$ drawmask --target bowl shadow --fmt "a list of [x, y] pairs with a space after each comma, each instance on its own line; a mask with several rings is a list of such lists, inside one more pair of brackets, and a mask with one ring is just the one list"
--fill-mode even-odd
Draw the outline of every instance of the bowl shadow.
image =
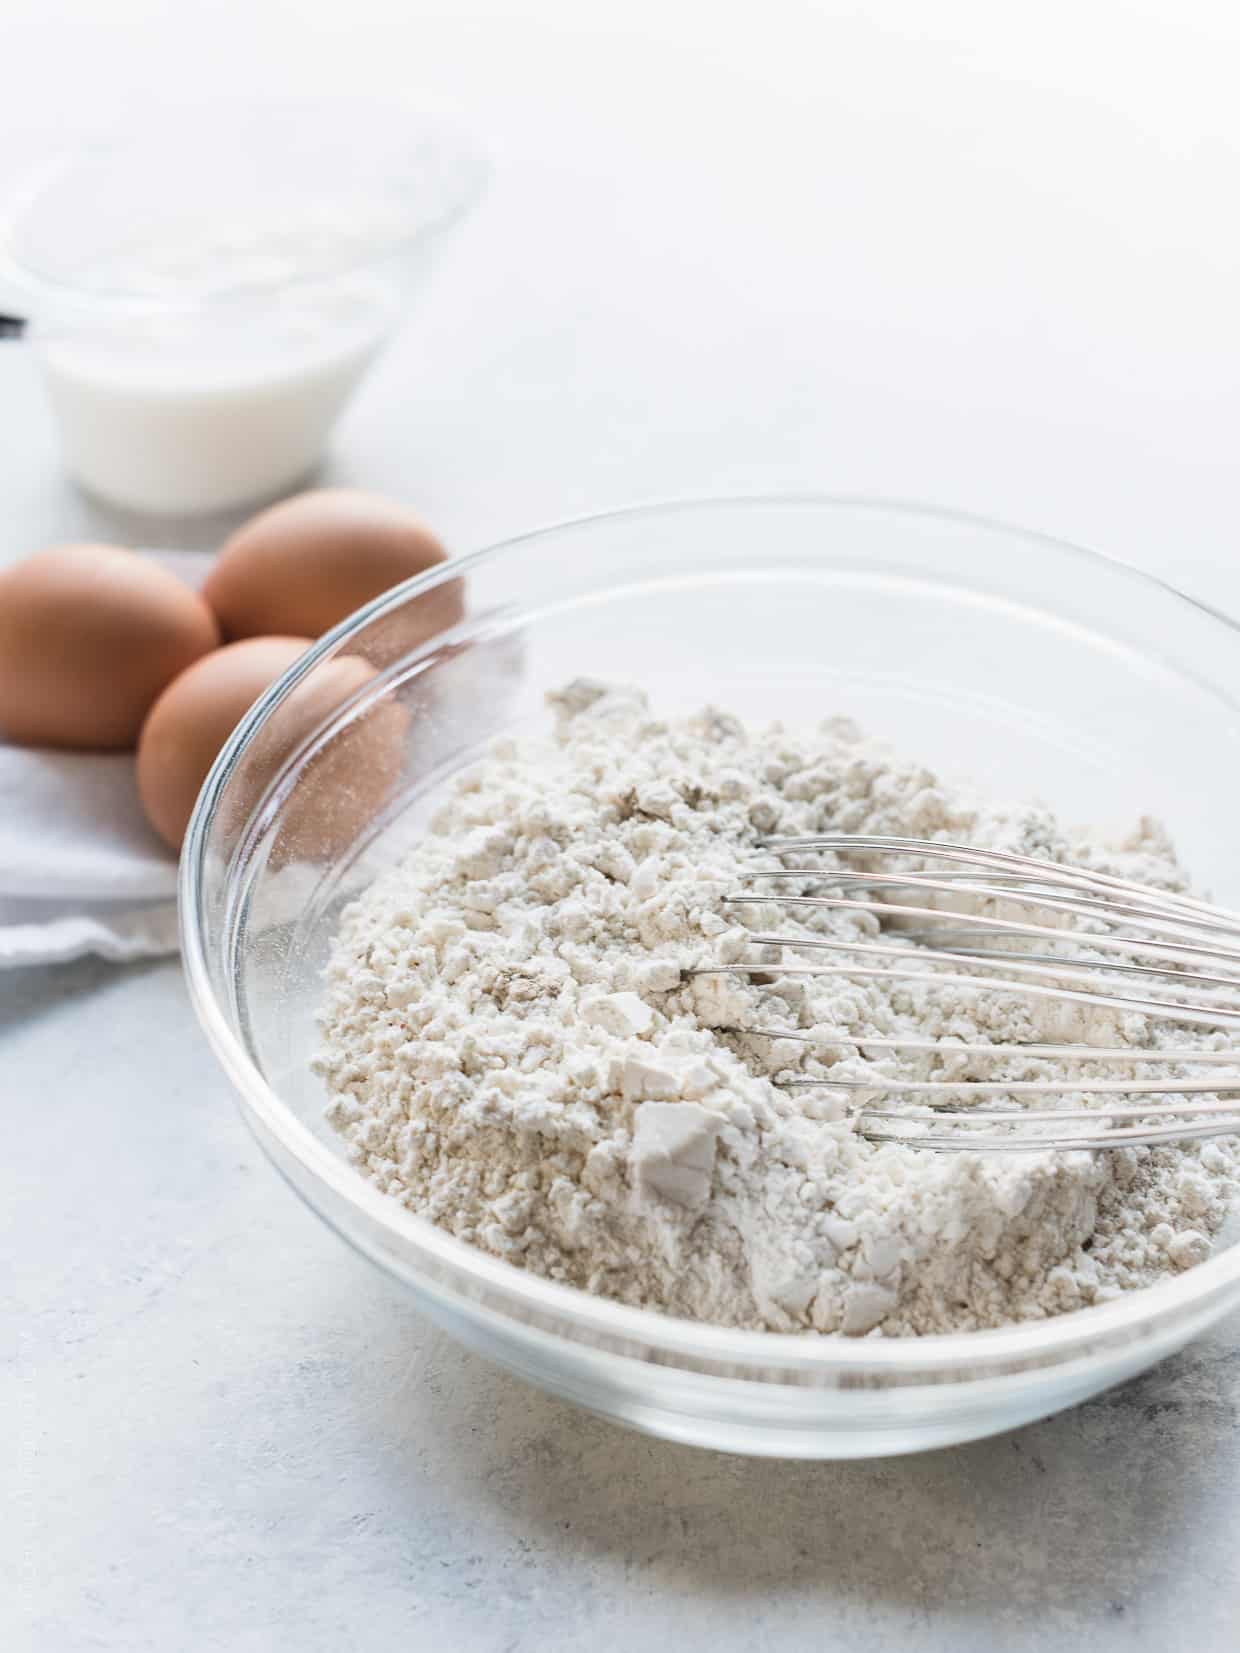
[[810, 1463], [728, 1456], [642, 1437], [527, 1386], [426, 1328], [423, 1351], [399, 1393], [367, 1418], [395, 1475], [411, 1491], [426, 1476], [426, 1429], [433, 1434], [436, 1486], [456, 1502], [489, 1502], [503, 1526], [542, 1550], [640, 1572], [643, 1591], [670, 1598], [686, 1592], [758, 1613], [775, 1596], [849, 1614], [882, 1602], [915, 1617], [944, 1610], [993, 1624], [1019, 1618], [1034, 1635], [1097, 1620], [1128, 1632], [1188, 1577], [1208, 1576], [1211, 1562], [1236, 1582], [1226, 1513], [1240, 1459], [1240, 1338], [1224, 1328], [1145, 1375], [1066, 1413], [997, 1437], [924, 1454], [869, 1461]]

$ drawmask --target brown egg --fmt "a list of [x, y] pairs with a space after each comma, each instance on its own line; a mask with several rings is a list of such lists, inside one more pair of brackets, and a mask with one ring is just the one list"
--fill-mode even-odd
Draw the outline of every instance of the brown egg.
[[[141, 734], [137, 763], [138, 792], [151, 825], [174, 848], [179, 847], [203, 781], [225, 741], [258, 696], [306, 650], [309, 638], [271, 636], [243, 640], [219, 649], [176, 679], [155, 704]], [[315, 859], [347, 844], [385, 800], [401, 771], [407, 718], [402, 706], [382, 699], [334, 735], [310, 760], [298, 779], [296, 796], [285, 812], [274, 860]], [[376, 674], [369, 663], [348, 655], [323, 662], [272, 715], [230, 779], [226, 829], [243, 824], [285, 757]]]
[[216, 621], [203, 599], [172, 574], [131, 551], [99, 545], [77, 544], [44, 550], [0, 574], [0, 733], [22, 744], [100, 750], [132, 748], [154, 700], [173, 678], [220, 643]]
[[[445, 560], [444, 547], [418, 515], [402, 504], [351, 489], [313, 490], [274, 505], [255, 516], [226, 543], [205, 584], [204, 595], [217, 616], [225, 638], [234, 639], [266, 634], [292, 634], [318, 637], [372, 598]], [[459, 582], [452, 581], [431, 595], [418, 617], [418, 641], [458, 621], [462, 610]]]

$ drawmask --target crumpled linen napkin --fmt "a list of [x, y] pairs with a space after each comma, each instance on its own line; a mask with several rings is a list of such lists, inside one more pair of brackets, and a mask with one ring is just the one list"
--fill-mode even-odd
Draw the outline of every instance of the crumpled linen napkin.
[[[120, 962], [177, 951], [176, 858], [145, 822], [135, 789], [133, 754], [67, 752], [11, 746], [0, 739], [0, 969], [65, 961], [92, 953]], [[191, 584], [198, 585], [211, 558], [189, 552], [149, 554]]]

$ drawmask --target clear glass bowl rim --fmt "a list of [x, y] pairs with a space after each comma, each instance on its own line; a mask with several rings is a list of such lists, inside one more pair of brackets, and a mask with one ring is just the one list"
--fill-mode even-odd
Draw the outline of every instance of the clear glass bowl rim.
[[[226, 97], [200, 106], [200, 112], [261, 108], [276, 116], [312, 110], [331, 113], [353, 108], [402, 118], [411, 125], [418, 123], [452, 149], [461, 172], [457, 187], [436, 212], [410, 215], [409, 226], [398, 234], [378, 240], [367, 250], [306, 274], [242, 290], [243, 297], [272, 299], [383, 264], [459, 223], [483, 197], [491, 175], [491, 160], [482, 142], [451, 109], [422, 103], [406, 106], [335, 95], [321, 99], [283, 99], [273, 105], [246, 98]], [[237, 299], [232, 288], [204, 295], [192, 293], [183, 299], [131, 289], [83, 287], [43, 270], [20, 255], [16, 242], [23, 216], [94, 153], [87, 142], [80, 141], [25, 172], [7, 194], [0, 217], [0, 271], [19, 287], [26, 300], [36, 307], [41, 301], [76, 314], [196, 314]], [[103, 149], [134, 137], [138, 127], [122, 121], [96, 135]]]
[[250, 1059], [214, 991], [202, 918], [205, 859], [211, 827], [229, 778], [267, 719], [310, 671], [343, 649], [369, 624], [449, 580], [459, 579], [520, 547], [614, 522], [653, 520], [674, 512], [787, 508], [874, 513], [954, 524], [1088, 563], [1109, 578], [1141, 585], [1191, 609], [1240, 638], [1240, 622], [1162, 579], [1106, 554], [984, 516], [916, 501], [810, 492], [668, 498], [584, 515], [537, 528], [446, 562], [374, 599], [321, 638], [256, 702], [229, 739], [204, 783], [184, 841], [178, 884], [182, 958], [191, 1001], [214, 1052], [237, 1089], [243, 1114], [260, 1140], [267, 1130], [310, 1179], [386, 1233], [386, 1238], [468, 1284], [460, 1310], [507, 1299], [527, 1326], [631, 1353], [675, 1366], [678, 1358], [727, 1366], [736, 1377], [780, 1371], [840, 1378], [851, 1384], [946, 1374], [1060, 1364], [1139, 1337], [1169, 1317], [1190, 1317], [1240, 1289], [1240, 1243], [1168, 1281], [1049, 1319], [998, 1329], [880, 1339], [735, 1329], [704, 1324], [613, 1302], [542, 1278], [460, 1241], [375, 1189], [295, 1118]]

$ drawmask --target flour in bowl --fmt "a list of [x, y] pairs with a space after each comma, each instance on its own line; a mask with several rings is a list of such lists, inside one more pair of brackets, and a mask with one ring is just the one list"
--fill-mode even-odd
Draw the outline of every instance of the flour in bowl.
[[[1042, 808], [994, 810], [879, 748], [838, 719], [810, 732], [750, 727], [715, 709], [677, 722], [658, 719], [638, 690], [579, 681], [553, 696], [554, 736], [499, 744], [456, 785], [425, 839], [346, 912], [331, 964], [318, 1067], [330, 1092], [329, 1116], [358, 1167], [379, 1188], [462, 1239], [546, 1277], [621, 1301], [729, 1326], [826, 1333], [903, 1335], [1004, 1325], [1078, 1308], [1159, 1280], [1204, 1259], [1240, 1185], [1240, 1147], [1234, 1139], [1088, 1154], [938, 1155], [861, 1138], [838, 1092], [780, 1089], [774, 1077], [959, 1076], [949, 1044], [1045, 1039], [1047, 1008], [1010, 991], [834, 976], [689, 976], [684, 971], [754, 957], [750, 932], [869, 939], [879, 931], [873, 912], [725, 906], [721, 897], [753, 882], [763, 836], [847, 831], [963, 841], [1064, 861], [1175, 890], [1186, 884], [1161, 829], [1145, 820], [1122, 843], [1061, 825]], [[1165, 1029], [1132, 1015], [1110, 1020], [1109, 1041], [1149, 1046], [1171, 1038]], [[934, 1056], [863, 1054], [866, 1039], [884, 1036], [945, 1040]], [[1003, 1080], [1049, 1076], [1047, 1064], [1022, 1056], [993, 1059]], [[810, 1043], [729, 1032], [744, 1026], [824, 1033]], [[1175, 1027], [1175, 1044], [1218, 1049], [1220, 1035]]]

